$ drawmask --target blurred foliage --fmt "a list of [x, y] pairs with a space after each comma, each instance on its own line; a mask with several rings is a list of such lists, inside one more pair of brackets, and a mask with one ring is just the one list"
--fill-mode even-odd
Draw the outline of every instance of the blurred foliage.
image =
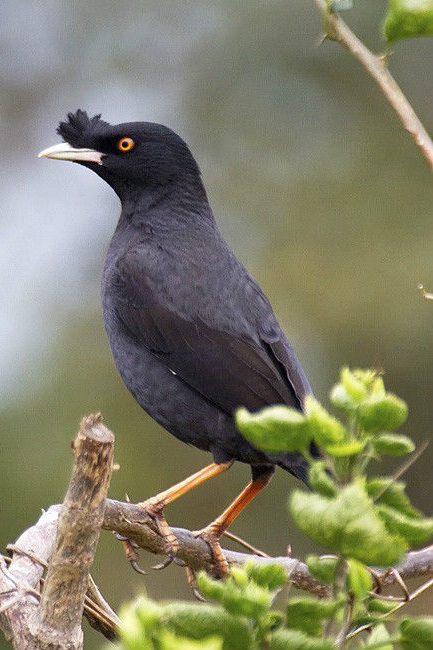
[[[302, 428], [293, 408], [282, 406], [269, 407], [253, 414], [239, 408], [236, 418], [238, 427], [248, 440], [260, 448], [276, 452], [297, 451], [303, 453], [310, 465], [311, 492], [298, 489], [292, 491], [289, 501], [290, 514], [297, 525], [321, 546], [336, 555], [321, 558], [311, 554], [307, 559], [307, 565], [313, 575], [331, 585], [331, 595], [320, 599], [309, 595], [289, 596], [282, 612], [272, 608], [277, 591], [286, 584], [288, 577], [283, 567], [277, 564], [258, 565], [251, 559], [241, 568], [233, 566], [227, 579], [217, 580], [202, 572], [197, 576], [197, 586], [203, 597], [215, 605], [174, 602], [158, 604], [143, 596], [122, 609], [119, 650], [163, 650], [178, 646], [187, 650], [191, 641], [201, 644], [190, 648], [234, 650], [284, 649], [289, 650], [330, 650], [334, 648], [431, 648], [433, 640], [433, 617], [401, 618], [401, 599], [383, 600], [373, 590], [371, 566], [389, 567], [398, 562], [406, 551], [429, 541], [433, 534], [433, 519], [426, 518], [411, 506], [402, 482], [396, 482], [392, 476], [379, 476], [369, 480], [366, 473], [370, 461], [380, 462], [380, 454], [374, 442], [382, 435], [404, 424], [407, 417], [407, 406], [402, 400], [385, 390], [383, 379], [374, 371], [350, 370], [344, 367], [339, 383], [331, 390], [331, 401], [343, 416], [343, 421], [334, 417], [312, 397], [308, 399]], [[309, 451], [312, 440], [321, 451], [320, 461], [310, 455]], [[400, 434], [394, 433], [394, 443], [401, 453]], [[380, 453], [394, 455], [392, 443]], [[361, 626], [365, 626], [363, 636], [354, 632]], [[412, 446], [407, 446], [404, 453], [412, 453]], [[354, 452], [355, 441], [361, 443]]]
[[[416, 291], [418, 282], [433, 286], [432, 177], [421, 156], [363, 70], [338, 46], [329, 42], [316, 49], [322, 18], [312, 2], [301, 0], [250, 3], [145, 0], [29, 3], [25, 0], [6, 0], [0, 6], [0, 179], [0, 274], [1, 389], [0, 440], [1, 543], [5, 545], [38, 517], [40, 508], [62, 499], [71, 462], [69, 446], [82, 415], [100, 409], [117, 437], [116, 456], [121, 468], [113, 477], [110, 496], [138, 500], [149, 496], [209, 462], [208, 456], [175, 440], [143, 414], [118, 378], [101, 322], [98, 288], [104, 254], [119, 208], [110, 191], [84, 168], [36, 160], [37, 151], [56, 142], [55, 125], [67, 112], [81, 106], [113, 122], [146, 119], [167, 123], [185, 138], [199, 161], [215, 214], [230, 244], [263, 286], [320, 399], [341, 363], [386, 366], [388, 380], [410, 405], [412, 438], [423, 439], [431, 428], [433, 337], [431, 304]], [[285, 494], [296, 481], [279, 471], [272, 484], [237, 521], [233, 530], [270, 553], [283, 553], [289, 540], [294, 551], [313, 551], [313, 543], [279, 525], [285, 515]], [[397, 42], [389, 64], [428, 129], [432, 132], [431, 85], [432, 38]], [[171, 506], [166, 516], [172, 524], [200, 528], [221, 511], [246, 481], [248, 468], [239, 466]], [[132, 595], [144, 581], [128, 569], [119, 544], [104, 532], [93, 571], [102, 591], [115, 606]], [[386, 9], [386, 1], [357, 2], [347, 18], [367, 44], [379, 51], [383, 44], [378, 27]], [[172, 566], [163, 573], [148, 573], [145, 583], [151, 597], [190, 597], [182, 572]], [[433, 514], [432, 493], [425, 485], [433, 462], [430, 448], [408, 473], [409, 491], [424, 510]], [[89, 631], [87, 647], [101, 644], [98, 635]]]
[[390, 41], [394, 41], [403, 38], [422, 36], [433, 36], [433, 0], [389, 0], [389, 10], [386, 16], [383, 28], [385, 36]]

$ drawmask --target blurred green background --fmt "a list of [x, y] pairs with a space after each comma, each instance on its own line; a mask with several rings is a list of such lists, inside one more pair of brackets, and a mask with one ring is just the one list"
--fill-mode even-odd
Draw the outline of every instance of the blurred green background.
[[[360, 366], [384, 364], [387, 387], [407, 399], [411, 415], [405, 430], [420, 442], [430, 436], [433, 407], [433, 303], [423, 300], [415, 286], [420, 282], [433, 289], [432, 175], [420, 153], [364, 70], [340, 46], [328, 42], [317, 48], [322, 22], [312, 0], [230, 2], [219, 0], [89, 2], [6, 0], [0, 6], [0, 267], [3, 287], [0, 293], [0, 540], [3, 547], [39, 517], [40, 509], [63, 499], [71, 467], [70, 444], [82, 415], [100, 410], [116, 437], [116, 459], [121, 468], [113, 477], [109, 496], [142, 500], [210, 462], [210, 457], [173, 439], [142, 412], [119, 379], [105, 336], [100, 309], [99, 282], [104, 255], [119, 212], [118, 200], [107, 185], [80, 166], [36, 159], [38, 151], [59, 141], [54, 129], [66, 112], [81, 107], [111, 122], [143, 120], [165, 122], [184, 137], [198, 160], [218, 223], [235, 251], [265, 289], [319, 399], [324, 400], [343, 363]], [[95, 580], [115, 608], [145, 586], [153, 598], [190, 597], [181, 568], [175, 566], [140, 577], [128, 567], [120, 543], [103, 531], [94, 569]], [[272, 554], [284, 554], [288, 542], [298, 557], [312, 547], [291, 525], [286, 514], [286, 495], [296, 482], [287, 474], [278, 471], [274, 481], [233, 525], [233, 531]], [[433, 39], [417, 39], [396, 44], [389, 64], [428, 130], [433, 133], [431, 68]], [[198, 529], [220, 512], [249, 479], [249, 468], [238, 463], [231, 471], [202, 486], [167, 509], [168, 522]], [[360, 36], [377, 51], [384, 47], [378, 29], [386, 8], [386, 1], [366, 0], [345, 16]], [[433, 515], [431, 478], [432, 446], [406, 475], [414, 502]], [[87, 630], [87, 647], [100, 646], [102, 638]], [[157, 559], [142, 553], [141, 562], [146, 569]]]

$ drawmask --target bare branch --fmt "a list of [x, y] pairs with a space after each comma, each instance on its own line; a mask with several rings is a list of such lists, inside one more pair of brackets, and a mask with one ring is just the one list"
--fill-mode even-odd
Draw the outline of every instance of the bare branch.
[[[153, 523], [139, 506], [133, 504], [107, 499], [103, 528], [116, 531], [136, 542], [139, 547], [154, 554], [164, 554], [164, 541], [158, 534], [154, 527]], [[223, 550], [230, 566], [240, 566], [253, 557], [258, 564], [278, 563], [285, 567], [290, 576], [290, 581], [298, 588], [322, 596], [328, 594], [328, 588], [312, 577], [304, 563], [292, 557], [264, 557], [231, 551]], [[193, 569], [203, 569], [212, 573], [213, 565], [210, 550], [205, 542], [200, 538], [195, 537], [189, 530], [172, 527], [173, 532], [179, 543], [179, 548], [177, 556]], [[408, 553], [405, 557], [395, 568], [403, 579], [433, 575], [433, 545], [421, 550]], [[388, 570], [380, 569], [374, 569], [376, 577], [384, 585], [391, 585], [396, 583], [396, 576]]]
[[[106, 497], [112, 469], [114, 437], [112, 433], [102, 425], [101, 415], [84, 418], [74, 445], [75, 461], [71, 481], [62, 507], [53, 507], [45, 513], [34, 527], [22, 535], [16, 544], [12, 546], [13, 558], [8, 570], [2, 557], [0, 589], [13, 602], [5, 603], [2, 609], [0, 623], [8, 638], [12, 639], [15, 648], [22, 650], [31, 648], [69, 650], [82, 650], [82, 634], [81, 625], [85, 595], [89, 587], [89, 572], [94, 556], [103, 520]], [[51, 558], [41, 596], [37, 590], [44, 568], [54, 546], [54, 551]], [[105, 608], [102, 596], [94, 609]], [[97, 596], [97, 592], [92, 584], [93, 593]]]
[[384, 58], [371, 52], [356, 36], [338, 14], [329, 11], [326, 0], [314, 0], [324, 16], [326, 33], [327, 37], [340, 43], [357, 59], [376, 82], [399, 117], [405, 129], [411, 134], [433, 171], [433, 143], [409, 102], [387, 68]]

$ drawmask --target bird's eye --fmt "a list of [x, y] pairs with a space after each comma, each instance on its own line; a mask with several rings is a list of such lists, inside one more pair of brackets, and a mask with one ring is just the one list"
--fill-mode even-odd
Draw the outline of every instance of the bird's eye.
[[125, 137], [120, 139], [117, 143], [117, 147], [120, 151], [125, 152], [129, 151], [133, 148], [135, 143], [132, 139], [128, 137]]

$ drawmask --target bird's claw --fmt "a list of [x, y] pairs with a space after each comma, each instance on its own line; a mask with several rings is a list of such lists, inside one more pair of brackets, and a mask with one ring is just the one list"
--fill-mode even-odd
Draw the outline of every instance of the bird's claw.
[[141, 575], [147, 575], [145, 571], [140, 567], [137, 560], [130, 559], [129, 561], [131, 566], [134, 570], [135, 571]]
[[167, 557], [160, 563], [152, 567], [157, 570], [163, 569], [170, 565], [172, 562], [176, 562], [176, 554], [179, 546], [178, 541], [171, 530], [167, 522], [163, 513], [164, 504], [157, 501], [155, 502], [152, 498], [138, 504], [146, 513], [152, 521], [157, 531], [164, 541], [164, 550]]
[[164, 569], [173, 563], [183, 568], [188, 566], [185, 561], [177, 557], [173, 551], [170, 551], [162, 562], [152, 567], [155, 570], [160, 570]]
[[169, 551], [163, 561], [152, 567], [155, 570], [162, 570], [169, 566], [170, 564], [176, 560], [175, 552], [173, 551]]
[[121, 541], [124, 548], [127, 559], [134, 570], [138, 573], [142, 575], [146, 575], [146, 572], [140, 567], [138, 563], [139, 557], [136, 549], [140, 548], [137, 544], [127, 537], [115, 531], [113, 531], [114, 536], [120, 541]]
[[213, 563], [215, 568], [216, 577], [222, 578], [228, 575], [229, 571], [229, 565], [222, 551], [219, 541], [221, 532], [211, 524], [200, 531], [193, 531], [193, 536], [202, 538], [209, 545], [213, 559]]
[[201, 594], [198, 589], [195, 572], [193, 569], [187, 566], [186, 569], [186, 573], [188, 585], [190, 588], [194, 597], [201, 602], [206, 602], [206, 600]]

